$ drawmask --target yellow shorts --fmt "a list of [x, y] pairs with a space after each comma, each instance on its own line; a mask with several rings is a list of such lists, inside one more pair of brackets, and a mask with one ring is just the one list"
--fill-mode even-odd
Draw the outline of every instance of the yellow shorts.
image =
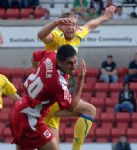
[[58, 129], [59, 128], [60, 118], [61, 117], [54, 117], [54, 113], [59, 110], [59, 108], [58, 103], [53, 104], [50, 108], [50, 111], [44, 120], [44, 123], [50, 127], [52, 127]]

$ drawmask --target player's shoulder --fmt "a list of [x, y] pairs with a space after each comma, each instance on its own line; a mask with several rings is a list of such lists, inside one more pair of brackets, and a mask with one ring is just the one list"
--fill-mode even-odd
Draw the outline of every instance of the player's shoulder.
[[54, 50], [52, 51], [47, 49], [45, 52], [45, 57], [50, 57], [53, 58], [51, 57], [55, 58], [56, 56], [56, 50]]
[[78, 26], [77, 28], [77, 32], [81, 32], [87, 29], [87, 27], [85, 26]]
[[0, 74], [0, 80], [1, 78], [0, 82], [2, 79], [8, 80], [6, 76], [2, 74]]
[[77, 28], [77, 32], [79, 32], [83, 31], [83, 27], [82, 26], [78, 26]]
[[8, 79], [5, 75], [0, 74], [0, 87], [2, 87], [7, 83]]
[[44, 63], [46, 66], [46, 68], [50, 68], [48, 67], [52, 68], [53, 68], [53, 67], [56, 62], [56, 52], [52, 51], [49, 51], [47, 49], [45, 55], [42, 60], [42, 65]]

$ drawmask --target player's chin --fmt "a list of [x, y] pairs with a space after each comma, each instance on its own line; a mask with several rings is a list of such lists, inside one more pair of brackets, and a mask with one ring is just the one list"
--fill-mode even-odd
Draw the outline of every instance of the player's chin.
[[75, 70], [73, 70], [72, 73], [73, 76], [75, 74]]
[[66, 35], [65, 38], [69, 40], [72, 40], [74, 36], [75, 35]]
[[74, 75], [75, 73], [74, 69], [73, 71], [72, 69], [69, 73], [70, 75]]

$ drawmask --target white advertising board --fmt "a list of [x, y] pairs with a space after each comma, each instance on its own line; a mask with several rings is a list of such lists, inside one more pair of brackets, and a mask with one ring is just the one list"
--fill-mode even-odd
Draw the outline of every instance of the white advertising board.
[[[105, 25], [98, 27], [96, 30], [91, 33], [83, 40], [82, 39], [81, 47], [114, 47], [127, 46], [131, 47], [133, 46], [137, 46], [137, 26], [135, 25]], [[44, 46], [42, 42], [38, 39], [37, 34], [41, 27], [35, 26], [29, 27], [25, 26], [23, 27], [16, 26], [12, 27], [8, 26], [10, 27], [0, 27], [0, 32], [2, 35], [3, 40], [3, 44], [1, 44], [1, 47], [42, 47]]]

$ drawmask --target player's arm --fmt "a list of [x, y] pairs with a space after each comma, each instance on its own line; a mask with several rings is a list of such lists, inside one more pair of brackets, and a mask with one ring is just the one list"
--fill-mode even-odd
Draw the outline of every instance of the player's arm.
[[17, 94], [17, 90], [14, 85], [10, 82], [6, 76], [3, 76], [3, 78], [5, 81], [5, 86], [3, 88], [3, 93], [8, 96], [12, 98], [10, 99], [17, 100], [21, 100], [21, 97]]
[[9, 96], [14, 100], [21, 100], [21, 98], [17, 93], [13, 93], [13, 94]]
[[31, 60], [32, 67], [37, 67], [39, 63], [43, 57], [46, 52], [45, 50], [39, 50], [34, 52], [33, 52]]
[[39, 64], [39, 62], [34, 60], [32, 56], [31, 61], [32, 67], [34, 67], [34, 68], [38, 66]]
[[[76, 106], [80, 100], [81, 95], [83, 86], [84, 85], [84, 81], [86, 72], [86, 66], [84, 61], [82, 59], [81, 63], [80, 70], [78, 78], [78, 80], [75, 92], [74, 93], [72, 103], [70, 107], [68, 109], [66, 106], [65, 110], [60, 110], [56, 112], [55, 112], [54, 116], [57, 117], [73, 117], [71, 116], [75, 117], [78, 117], [80, 114], [76, 112], [73, 112], [73, 110]], [[68, 97], [70, 96], [66, 96], [64, 97]]]
[[54, 38], [52, 34], [51, 35], [51, 31], [57, 27], [58, 26], [58, 22], [56, 21], [54, 21], [54, 22], [46, 24], [38, 33], [38, 38], [46, 44], [50, 43], [51, 41], [52, 43], [53, 38]]
[[91, 20], [84, 25], [86, 27], [90, 30], [88, 31], [93, 31], [93, 30], [104, 22], [112, 18], [116, 10], [116, 7], [114, 6], [109, 6], [109, 7], [105, 9], [105, 11], [104, 15], [103, 15], [100, 17], [96, 19], [92, 20]]
[[73, 97], [72, 109], [77, 105], [81, 97], [81, 95], [84, 83], [86, 71], [86, 65], [83, 59], [81, 62], [80, 68], [79, 72], [80, 71], [78, 76], [78, 80], [75, 91]]
[[61, 18], [55, 21], [45, 25], [38, 33], [38, 38], [44, 42], [46, 44], [48, 44], [52, 42], [54, 38], [54, 37], [51, 32], [53, 32], [51, 31], [60, 25], [69, 25], [74, 24], [74, 20], [75, 22], [74, 18]]
[[82, 59], [81, 63], [79, 73], [77, 85], [74, 93], [73, 96], [70, 94], [68, 89], [66, 85], [66, 88], [63, 88], [63, 90], [59, 90], [56, 94], [57, 94], [56, 96], [58, 100], [58, 103], [61, 109], [70, 109], [68, 110], [73, 111], [73, 108], [77, 105], [79, 101], [81, 96], [82, 90], [84, 83], [85, 76], [86, 72], [86, 66], [84, 61]]

